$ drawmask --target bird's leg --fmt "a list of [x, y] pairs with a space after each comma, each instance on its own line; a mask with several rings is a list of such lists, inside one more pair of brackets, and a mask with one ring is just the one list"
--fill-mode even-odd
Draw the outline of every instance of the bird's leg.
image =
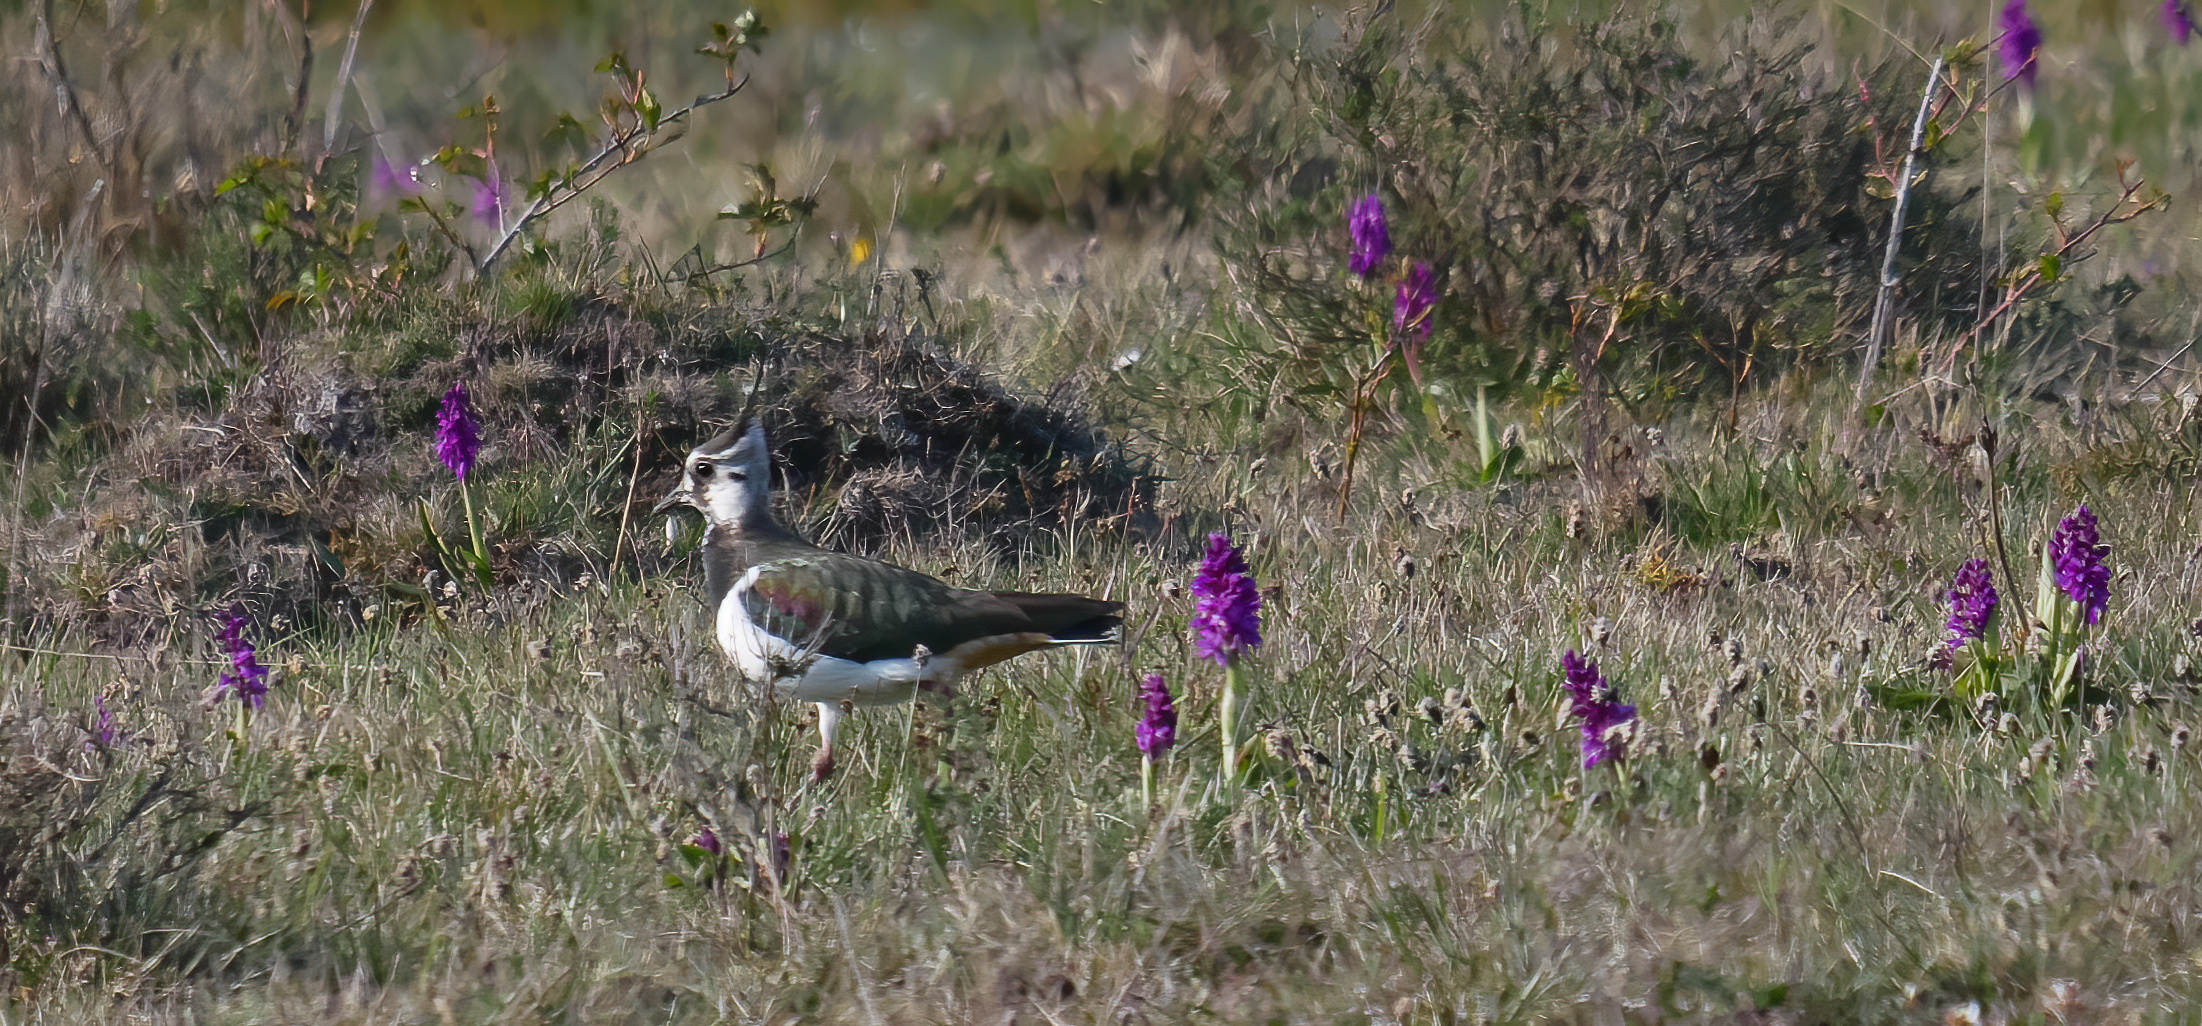
[[816, 702], [819, 710], [819, 727], [821, 738], [821, 747], [813, 763], [811, 785], [823, 784], [834, 768], [834, 738], [844, 711], [838, 701]]

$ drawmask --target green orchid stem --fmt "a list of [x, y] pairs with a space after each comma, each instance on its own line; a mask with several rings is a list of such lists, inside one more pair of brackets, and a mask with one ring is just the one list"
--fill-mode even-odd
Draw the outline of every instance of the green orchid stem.
[[2080, 659], [2082, 625], [2085, 619], [2074, 604], [2072, 608], [2073, 621], [2067, 625], [2067, 602], [2054, 598], [2049, 603], [2050, 611], [2049, 634], [2050, 644], [2048, 665], [2051, 673], [2050, 692], [2053, 709], [2064, 709], [2072, 698]]
[[1220, 703], [1219, 717], [1223, 783], [1226, 796], [1235, 799], [1239, 788], [1240, 751], [1237, 742], [1240, 693], [1242, 672], [1235, 657], [1225, 666], [1225, 681]]
[[1374, 843], [1380, 845], [1384, 842], [1388, 824], [1388, 793], [1387, 778], [1379, 771], [1372, 782], [1376, 800], [1376, 811], [1373, 835]]
[[1154, 809], [1154, 793], [1155, 759], [1143, 757], [1141, 761], [1141, 779], [1143, 808], [1150, 811]]
[[459, 483], [467, 526], [472, 547], [473, 569], [477, 582], [485, 593], [492, 587], [493, 582], [483, 537], [471, 499], [470, 489], [462, 476]]

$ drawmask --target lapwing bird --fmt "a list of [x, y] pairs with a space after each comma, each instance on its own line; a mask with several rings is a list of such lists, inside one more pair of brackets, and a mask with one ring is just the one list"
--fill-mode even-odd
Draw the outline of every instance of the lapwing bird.
[[706, 525], [704, 547], [707, 593], [719, 644], [747, 679], [818, 706], [821, 748], [814, 763], [813, 783], [823, 780], [833, 769], [835, 733], [844, 714], [855, 707], [909, 702], [920, 688], [952, 698], [954, 683], [965, 673], [1024, 653], [1064, 645], [1114, 643], [1123, 603], [1074, 595], [985, 591], [953, 587], [919, 572], [813, 545], [779, 523], [771, 513], [770, 452], [762, 424], [752, 421], [745, 431], [733, 427], [690, 453], [680, 487], [656, 506], [660, 512], [685, 504], [702, 512]]

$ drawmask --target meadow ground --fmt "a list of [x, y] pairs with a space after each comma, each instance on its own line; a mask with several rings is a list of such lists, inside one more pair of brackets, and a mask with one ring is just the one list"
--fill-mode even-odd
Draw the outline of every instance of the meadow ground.
[[[1037, 65], [1140, 41], [1131, 99], [1111, 108], [1037, 70], [1031, 108], [944, 123], [887, 186], [844, 167], [791, 205], [764, 181], [728, 219], [755, 232], [689, 250], [646, 226], [691, 212], [627, 200], [535, 227], [505, 266], [469, 269], [497, 232], [437, 198], [373, 210], [357, 149], [314, 163], [319, 93], [234, 132], [297, 158], [138, 210], [81, 181], [174, 143], [142, 124], [143, 150], [69, 151], [68, 101], [5, 152], [66, 218], [0, 233], [0, 379], [25, 400], [0, 422], [10, 464], [0, 686], [0, 1023], [2175, 1022], [2202, 1018], [2202, 743], [2202, 413], [2176, 225], [2098, 167], [2048, 207], [2023, 120], [1952, 122], [1945, 179], [1918, 195], [1903, 321], [1861, 402], [1857, 372], [1889, 199], [1864, 186], [1918, 100], [1825, 89], [1824, 40], [1738, 30], [1770, 59], [1684, 60], [1723, 30], [1650, 15], [1587, 24], [1521, 6], [1497, 50], [1439, 14], [1394, 35], [1380, 15], [1291, 37], [1162, 7], [1114, 36], [1043, 18]], [[1089, 593], [1128, 603], [1123, 645], [1023, 657], [968, 678], [958, 702], [866, 710], [844, 726], [838, 774], [808, 789], [815, 713], [740, 682], [712, 640], [690, 521], [647, 515], [705, 424], [758, 410], [781, 443], [781, 516], [815, 537], [974, 586]], [[1245, 658], [1244, 775], [1220, 774], [1219, 668], [1193, 652], [1194, 567], [1212, 530], [1243, 545], [1262, 598], [1262, 644]], [[1395, 282], [1347, 271], [1346, 205], [1370, 188], [1387, 198], [1401, 254], [1444, 264], [1434, 336], [1389, 327]], [[2081, 628], [2053, 586], [2059, 522], [2084, 503], [2099, 517], [2110, 577], [2102, 622]], [[1636, 716], [1613, 759], [1588, 768], [1561, 670], [1567, 650], [1592, 657]], [[436, 397], [470, 381], [488, 445], [464, 495], [435, 457]], [[1944, 669], [1952, 576], [1975, 557], [1992, 567], [2003, 612]], [[1158, 672], [1176, 693], [1180, 730], [1143, 796], [1138, 683]], [[215, 686], [233, 661], [216, 635], [234, 609], [270, 684], [257, 710]], [[784, 148], [834, 165], [833, 109], [783, 112]], [[455, 186], [498, 179], [462, 152], [439, 164]], [[298, 23], [319, 41], [324, 82], [347, 25]], [[1630, 173], [1674, 166], [1657, 207]], [[1748, 95], [1758, 121], [1697, 113]], [[1, 27], [49, 51], [22, 11]]]

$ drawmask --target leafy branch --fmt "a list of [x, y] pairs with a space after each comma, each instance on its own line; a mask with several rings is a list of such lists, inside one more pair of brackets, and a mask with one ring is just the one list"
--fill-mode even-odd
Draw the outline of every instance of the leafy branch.
[[1940, 360], [1940, 371], [1947, 375], [1961, 351], [2003, 315], [2042, 286], [2054, 284], [2063, 278], [2066, 268], [2095, 255], [2085, 247], [2103, 228], [2126, 223], [2167, 204], [2169, 198], [2161, 192], [2144, 200], [2137, 198], [2146, 184], [2144, 179], [2128, 177], [2132, 162], [2123, 159], [2116, 166], [2122, 193], [2110, 207], [2076, 230], [2071, 229], [2063, 217], [2062, 193], [2051, 193], [2044, 202], [2058, 244], [2009, 276], [2000, 301], [1949, 347]]
[[[587, 192], [620, 168], [635, 163], [661, 145], [681, 137], [676, 131], [699, 109], [732, 98], [748, 84], [748, 76], [734, 77], [734, 65], [742, 49], [756, 50], [756, 41], [768, 32], [753, 12], [746, 12], [732, 23], [713, 23], [714, 41], [696, 52], [720, 59], [725, 65], [725, 88], [668, 113], [646, 84], [644, 72], [629, 65], [624, 54], [615, 52], [598, 65], [596, 71], [614, 76], [614, 92], [606, 96], [599, 113], [609, 132], [592, 156], [578, 165], [542, 174], [529, 186], [529, 205], [503, 232], [494, 245], [473, 265], [477, 277], [486, 274], [531, 225]], [[581, 124], [569, 114], [560, 116], [552, 136], [580, 137]]]

